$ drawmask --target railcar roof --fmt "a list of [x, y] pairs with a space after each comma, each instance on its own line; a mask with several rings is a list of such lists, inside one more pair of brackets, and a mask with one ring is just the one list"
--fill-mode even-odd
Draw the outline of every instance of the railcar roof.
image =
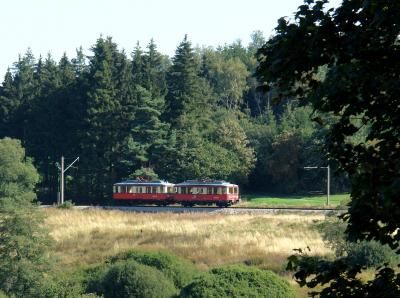
[[116, 185], [141, 185], [152, 186], [169, 185], [173, 185], [173, 184], [166, 181], [161, 180], [155, 181], [151, 181], [133, 180], [127, 180], [117, 183], [113, 184]]
[[175, 185], [177, 186], [237, 186], [234, 184], [232, 184], [228, 182], [221, 180], [188, 180], [181, 183]]

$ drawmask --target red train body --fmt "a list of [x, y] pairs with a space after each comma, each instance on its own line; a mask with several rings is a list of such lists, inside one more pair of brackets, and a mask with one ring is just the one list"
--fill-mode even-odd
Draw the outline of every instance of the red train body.
[[201, 181], [193, 180], [189, 180], [175, 185], [164, 181], [147, 182], [135, 180], [127, 180], [114, 185], [113, 194], [113, 198], [117, 203], [140, 204], [155, 204], [159, 205], [180, 204], [187, 207], [197, 205], [211, 205], [216, 204], [217, 206], [226, 207], [239, 202], [239, 186], [224, 181], [214, 180]]

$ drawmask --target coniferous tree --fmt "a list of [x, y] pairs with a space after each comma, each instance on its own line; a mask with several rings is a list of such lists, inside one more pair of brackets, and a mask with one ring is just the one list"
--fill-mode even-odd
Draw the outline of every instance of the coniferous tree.
[[92, 49], [94, 55], [90, 60], [89, 72], [86, 79], [90, 84], [87, 90], [84, 133], [81, 145], [82, 152], [85, 157], [81, 163], [85, 173], [85, 183], [90, 187], [88, 195], [103, 198], [107, 192], [108, 180], [107, 178], [110, 173], [112, 166], [110, 156], [113, 147], [116, 146], [118, 127], [115, 120], [116, 113], [120, 110], [120, 103], [117, 98], [117, 90], [113, 75], [115, 72], [115, 63], [114, 56], [117, 49], [116, 44], [112, 42], [111, 38], [105, 39], [101, 37]]
[[199, 75], [199, 65], [197, 65], [195, 57], [191, 44], [185, 35], [184, 39], [178, 47], [175, 55], [172, 60], [173, 63], [167, 75], [168, 93], [166, 96], [166, 106], [165, 119], [175, 128], [180, 129], [188, 126], [192, 119], [199, 117], [204, 116], [210, 108], [210, 92], [209, 87]]
[[12, 134], [11, 125], [14, 115], [14, 114], [17, 109], [19, 105], [19, 101], [17, 99], [16, 89], [14, 83], [14, 79], [12, 73], [8, 67], [2, 86], [0, 88], [0, 137], [4, 137]]
[[139, 42], [137, 42], [136, 46], [133, 52], [132, 53], [132, 79], [133, 83], [143, 86], [145, 85], [145, 80], [144, 76], [145, 68], [144, 54], [140, 46]]
[[15, 137], [22, 140], [23, 145], [26, 141], [26, 135], [29, 125], [25, 115], [31, 111], [32, 100], [35, 96], [35, 84], [34, 80], [35, 64], [35, 59], [30, 49], [29, 48], [25, 55], [19, 57], [18, 62], [14, 63], [13, 71], [14, 75], [13, 83], [15, 90], [15, 96], [12, 100], [17, 108], [10, 123], [10, 132], [9, 136]]
[[167, 69], [168, 65], [168, 60], [164, 56], [159, 53], [153, 39], [152, 38], [147, 47], [147, 51], [143, 56], [144, 61], [143, 82], [142, 86], [148, 90], [151, 94], [153, 98], [157, 98], [164, 97], [167, 91], [166, 74]]

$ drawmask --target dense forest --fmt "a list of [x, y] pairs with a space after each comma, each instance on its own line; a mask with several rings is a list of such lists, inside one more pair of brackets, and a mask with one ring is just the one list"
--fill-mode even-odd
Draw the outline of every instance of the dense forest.
[[[187, 179], [225, 179], [236, 183], [249, 192], [285, 193], [289, 194], [325, 190], [325, 170], [305, 171], [304, 166], [326, 166], [327, 162], [322, 149], [329, 120], [327, 115], [318, 115], [327, 120], [323, 126], [310, 119], [316, 116], [312, 108], [298, 100], [283, 97], [278, 87], [265, 93], [260, 91], [260, 84], [254, 75], [257, 66], [256, 51], [266, 42], [261, 31], [254, 31], [251, 36], [251, 42], [245, 47], [239, 40], [219, 47], [193, 47], [186, 35], [175, 51], [175, 55], [171, 58], [159, 52], [153, 39], [144, 49], [138, 43], [129, 56], [111, 37], [100, 37], [92, 47], [90, 56], [84, 55], [82, 48], [78, 49], [75, 57], [71, 59], [65, 55], [57, 63], [51, 56], [35, 58], [30, 50], [9, 68], [0, 89], [0, 138], [7, 136], [20, 139], [40, 174], [39, 197], [42, 202], [55, 202], [58, 185], [58, 163], [63, 154], [67, 163], [79, 156], [79, 163], [67, 171], [66, 197], [75, 201], [96, 204], [108, 199], [114, 182], [146, 172], [152, 172], [160, 178], [175, 182]], [[333, 191], [346, 191], [348, 182], [344, 174], [333, 178]], [[279, 104], [275, 104], [274, 98], [281, 98]]]

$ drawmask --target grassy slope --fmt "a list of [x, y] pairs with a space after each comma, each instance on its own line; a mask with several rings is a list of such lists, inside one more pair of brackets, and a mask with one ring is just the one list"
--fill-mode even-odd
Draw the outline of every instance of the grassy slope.
[[[242, 207], [324, 207], [326, 202], [326, 195], [316, 196], [277, 196], [255, 195], [242, 195], [242, 202], [235, 206]], [[349, 194], [337, 194], [330, 196], [330, 206], [334, 207], [338, 206], [341, 202], [349, 199]]]

